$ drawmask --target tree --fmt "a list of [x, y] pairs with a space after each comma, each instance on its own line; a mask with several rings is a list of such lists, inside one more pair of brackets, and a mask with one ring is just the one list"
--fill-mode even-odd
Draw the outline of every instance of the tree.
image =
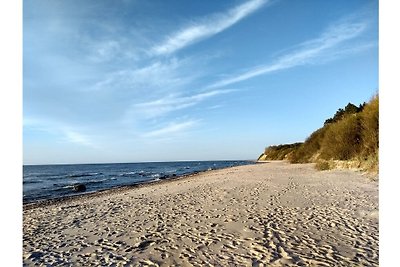
[[341, 120], [346, 116], [350, 114], [354, 114], [360, 112], [363, 108], [365, 104], [364, 102], [364, 105], [360, 105], [360, 107], [358, 107], [353, 104], [349, 102], [345, 107], [344, 109], [340, 108], [338, 109], [333, 118], [328, 118], [330, 119], [325, 120], [324, 125], [326, 125], [332, 123], [337, 122]]
[[347, 114], [354, 114], [358, 112], [358, 107], [353, 104], [349, 102], [346, 106], [344, 110], [344, 113]]

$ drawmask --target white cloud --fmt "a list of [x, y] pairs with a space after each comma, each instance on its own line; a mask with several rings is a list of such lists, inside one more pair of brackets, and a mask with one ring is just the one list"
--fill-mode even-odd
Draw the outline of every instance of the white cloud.
[[95, 148], [96, 147], [97, 147], [92, 141], [90, 137], [81, 133], [80, 133], [75, 130], [70, 129], [66, 128], [61, 128], [61, 131], [64, 135], [64, 140], [66, 140], [68, 142]]
[[[251, 78], [277, 71], [295, 67], [301, 65], [312, 64], [321, 61], [326, 57], [330, 57], [332, 59], [331, 55], [334, 54], [338, 55], [342, 54], [332, 50], [347, 41], [359, 36], [366, 28], [366, 23], [357, 23], [343, 22], [331, 27], [318, 38], [302, 43], [292, 52], [277, 59], [274, 63], [255, 67], [243, 73], [230, 78], [223, 79], [212, 84], [207, 88], [217, 88], [225, 86], [250, 79]], [[361, 50], [354, 48], [350, 50], [355, 52]], [[350, 51], [348, 48], [346, 51]]]
[[28, 131], [33, 130], [44, 132], [48, 135], [57, 137], [58, 140], [62, 142], [73, 143], [85, 146], [95, 148], [99, 148], [93, 141], [93, 137], [82, 133], [82, 131], [77, 128], [67, 124], [58, 122], [54, 122], [50, 120], [40, 119], [38, 118], [28, 117], [23, 119], [23, 123], [24, 131]]
[[142, 136], [146, 137], [168, 137], [168, 135], [172, 135], [181, 134], [181, 133], [198, 124], [198, 120], [189, 120], [187, 121], [178, 123], [174, 122], [173, 122], [162, 128], [152, 131], [148, 132]]
[[198, 104], [203, 101], [209, 98], [219, 95], [230, 93], [236, 91], [231, 89], [227, 90], [216, 90], [197, 94], [189, 96], [182, 96], [170, 95], [166, 97], [156, 100], [132, 105], [130, 110], [128, 112], [128, 117], [137, 116], [148, 118], [156, 117], [164, 115], [170, 112], [186, 108]]
[[196, 77], [196, 72], [189, 75], [185, 75], [186, 73], [185, 69], [191, 69], [187, 66], [191, 64], [190, 60], [178, 60], [174, 58], [165, 62], [157, 61], [143, 67], [135, 68], [126, 68], [121, 70], [106, 74], [105, 77], [94, 85], [90, 90], [106, 90], [115, 89], [120, 91], [124, 90], [140, 92], [159, 91], [166, 91], [172, 89], [177, 89], [190, 82]]
[[224, 13], [215, 14], [202, 22], [189, 26], [169, 36], [166, 41], [152, 48], [152, 53], [156, 55], [169, 54], [205, 38], [212, 36], [232, 26], [264, 5], [268, 0], [252, 0], [233, 8]]

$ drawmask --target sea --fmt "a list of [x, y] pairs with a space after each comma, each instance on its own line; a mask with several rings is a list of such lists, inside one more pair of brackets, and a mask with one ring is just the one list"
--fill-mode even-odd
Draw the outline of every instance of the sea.
[[[23, 203], [29, 203], [57, 199], [71, 196], [90, 193], [104, 190], [114, 188], [129, 186], [153, 182], [158, 180], [173, 179], [181, 176], [193, 174], [205, 171], [243, 165], [254, 164], [254, 161], [246, 161], [240, 160], [238, 161], [191, 161], [169, 162], [122, 163], [98, 164], [27, 165], [23, 165]], [[77, 190], [77, 185], [84, 185], [85, 189], [84, 191]]]

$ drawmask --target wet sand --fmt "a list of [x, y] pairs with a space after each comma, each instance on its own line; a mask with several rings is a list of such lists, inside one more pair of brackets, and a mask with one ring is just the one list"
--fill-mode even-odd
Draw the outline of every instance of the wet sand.
[[58, 266], [378, 266], [378, 183], [362, 173], [349, 170], [316, 171], [311, 164], [290, 164], [280, 161], [276, 161], [206, 172], [189, 177], [122, 190], [112, 190], [93, 195], [42, 205], [24, 205], [23, 222], [23, 263], [28, 266], [38, 264]]

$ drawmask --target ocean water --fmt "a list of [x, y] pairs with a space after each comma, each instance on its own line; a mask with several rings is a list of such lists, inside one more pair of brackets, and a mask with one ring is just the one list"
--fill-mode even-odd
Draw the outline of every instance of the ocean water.
[[[191, 174], [203, 171], [242, 165], [252, 164], [255, 162], [249, 161], [189, 161], [185, 162], [160, 162], [138, 163], [94, 164], [49, 165], [23, 165], [23, 202], [28, 203], [43, 200], [54, 199], [69, 196], [94, 192], [106, 189], [114, 188], [150, 182], [163, 179], [172, 179], [179, 176]], [[86, 191], [82, 192], [78, 192], [74, 191], [74, 185], [83, 183], [86, 187]]]

